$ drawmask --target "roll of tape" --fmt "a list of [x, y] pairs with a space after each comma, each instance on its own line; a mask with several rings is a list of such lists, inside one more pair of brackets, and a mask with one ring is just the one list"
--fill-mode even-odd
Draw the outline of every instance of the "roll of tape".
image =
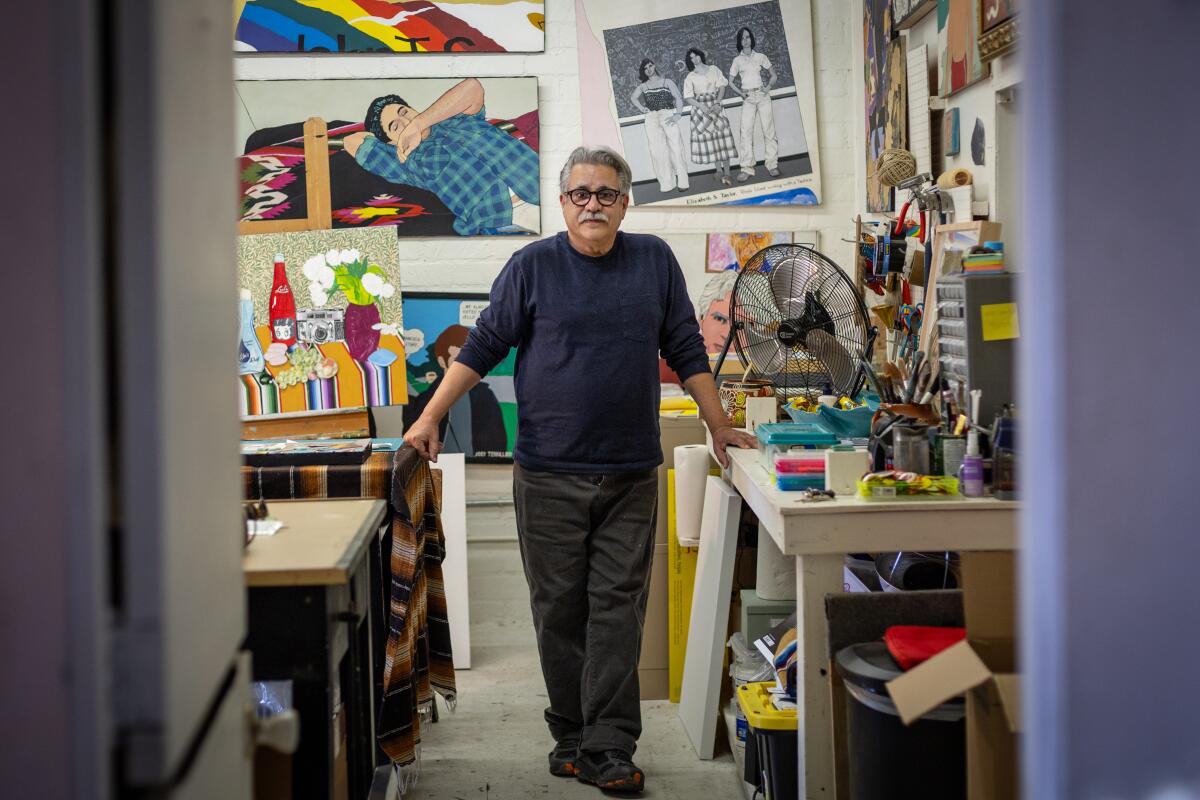
[[937, 185], [940, 189], [947, 190], [958, 187], [965, 186], [973, 182], [973, 177], [971, 172], [964, 168], [955, 168], [942, 173], [937, 180]]

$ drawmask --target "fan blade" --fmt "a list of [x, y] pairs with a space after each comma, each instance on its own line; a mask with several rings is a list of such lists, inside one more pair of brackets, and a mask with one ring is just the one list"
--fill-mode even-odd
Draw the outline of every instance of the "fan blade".
[[779, 326], [782, 320], [775, 307], [768, 276], [760, 273], [749, 273], [743, 275], [738, 287], [738, 294], [732, 314], [733, 321], [742, 323], [736, 339], [740, 352], [751, 361], [759, 372], [774, 372], [782, 368], [786, 358], [782, 345], [778, 339]]
[[797, 318], [802, 315], [805, 301], [805, 289], [812, 277], [813, 264], [795, 255], [780, 259], [772, 271], [770, 282], [773, 300], [781, 315], [785, 319]]
[[823, 330], [817, 329], [809, 332], [807, 340], [809, 350], [821, 361], [829, 375], [831, 384], [839, 395], [846, 393], [856, 377], [856, 369], [855, 362], [842, 344], [835, 338]]

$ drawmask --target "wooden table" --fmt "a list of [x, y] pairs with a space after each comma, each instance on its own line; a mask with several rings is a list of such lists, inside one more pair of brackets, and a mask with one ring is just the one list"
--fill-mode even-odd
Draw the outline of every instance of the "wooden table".
[[741, 495], [784, 554], [796, 556], [798, 664], [797, 669], [797, 701], [800, 712], [798, 744], [799, 798], [835, 798], [830, 699], [827, 674], [830, 657], [826, 644], [824, 595], [843, 590], [844, 554], [851, 552], [926, 551], [986, 551], [1017, 549], [1016, 518], [1018, 504], [989, 498], [967, 499], [873, 501], [856, 498], [840, 498], [826, 502], [802, 503], [795, 492], [782, 492], [776, 489], [756, 450], [730, 449], [731, 463], [723, 476]]
[[[372, 598], [368, 554], [386, 519], [386, 502], [370, 499], [270, 501], [269, 513], [285, 526], [272, 536], [256, 536], [245, 551], [243, 566], [248, 593], [248, 624], [247, 647], [253, 654], [253, 680], [291, 680], [294, 706], [301, 719], [300, 744], [292, 760], [293, 797], [327, 799], [337, 797], [366, 798], [369, 792], [376, 762], [374, 723], [372, 637]], [[342, 752], [342, 729], [347, 743]]]

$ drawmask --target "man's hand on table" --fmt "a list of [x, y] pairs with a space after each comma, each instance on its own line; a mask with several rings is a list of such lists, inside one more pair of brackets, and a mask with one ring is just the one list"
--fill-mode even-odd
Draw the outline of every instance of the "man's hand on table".
[[731, 446], [746, 449], [755, 449], [759, 445], [756, 437], [742, 430], [736, 429], [727, 424], [712, 431], [712, 442], [715, 455], [722, 468], [727, 468], [729, 464], [729, 458], [726, 452], [727, 447]]

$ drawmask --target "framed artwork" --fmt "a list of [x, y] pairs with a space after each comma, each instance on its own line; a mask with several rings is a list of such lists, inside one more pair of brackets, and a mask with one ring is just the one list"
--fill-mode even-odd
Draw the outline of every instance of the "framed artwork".
[[900, 37], [893, 38], [889, 0], [863, 0], [864, 69], [864, 89], [866, 132], [867, 209], [871, 212], [893, 211], [893, 190], [882, 184], [874, 173], [876, 159], [884, 149], [904, 147], [906, 142], [907, 110], [907, 86], [906, 63], [903, 41]]
[[713, 273], [739, 269], [752, 256], [760, 250], [770, 245], [793, 242], [792, 232], [746, 232], [744, 233], [711, 233], [707, 235], [706, 260], [705, 271]]
[[[819, 231], [798, 231], [794, 232], [764, 232], [708, 234], [706, 253], [706, 273], [712, 273], [696, 302], [696, 311], [707, 354], [720, 354], [729, 332], [731, 295], [738, 271], [756, 252], [770, 245], [793, 243], [819, 249]], [[729, 358], [736, 358], [736, 351], [730, 351]]]
[[820, 201], [820, 178], [809, 0], [644, 0], [638, 3], [614, 3], [609, 0], [581, 0], [578, 15], [581, 94], [585, 127], [591, 139], [622, 151], [633, 172], [632, 200], [638, 205], [817, 205]]
[[[389, 227], [399, 236], [468, 236], [540, 233], [537, 80], [532, 77], [513, 78], [236, 81], [238, 141], [243, 143], [237, 158], [240, 199], [239, 233], [247, 234], [308, 230]], [[414, 119], [422, 112], [435, 120], [427, 126]]]
[[946, 110], [943, 116], [942, 138], [944, 155], [949, 156], [957, 155], [960, 151], [960, 110], [957, 106]]
[[388, 229], [250, 235], [238, 237], [238, 258], [240, 339], [239, 343], [240, 409], [242, 416], [401, 404], [408, 400], [407, 383], [398, 361], [404, 350], [401, 334], [403, 321], [397, 240]]
[[1019, 0], [982, 0], [979, 6], [978, 31], [978, 41], [981, 59], [986, 62], [1005, 54], [1015, 47], [1018, 39], [1018, 33], [1016, 25], [1016, 13]]
[[[435, 293], [413, 292], [403, 298], [405, 368], [410, 399], [402, 414], [406, 429], [418, 419], [464, 344], [478, 317], [488, 305], [487, 293]], [[441, 436], [446, 453], [463, 453], [471, 463], [510, 463], [517, 430], [517, 410], [514, 380], [516, 353], [514, 348], [489, 375], [453, 406], [441, 423]]]
[[893, 29], [898, 31], [912, 27], [937, 7], [938, 0], [891, 0], [891, 11], [893, 19]]
[[938, 0], [939, 80], [939, 96], [948, 97], [988, 76], [988, 66], [980, 57], [978, 34], [981, 0]]
[[544, 50], [544, 0], [491, 0], [477, 4], [440, 0], [409, 0], [401, 3], [384, 0], [237, 0], [234, 51], [272, 53], [397, 53], [402, 54], [540, 52]]

